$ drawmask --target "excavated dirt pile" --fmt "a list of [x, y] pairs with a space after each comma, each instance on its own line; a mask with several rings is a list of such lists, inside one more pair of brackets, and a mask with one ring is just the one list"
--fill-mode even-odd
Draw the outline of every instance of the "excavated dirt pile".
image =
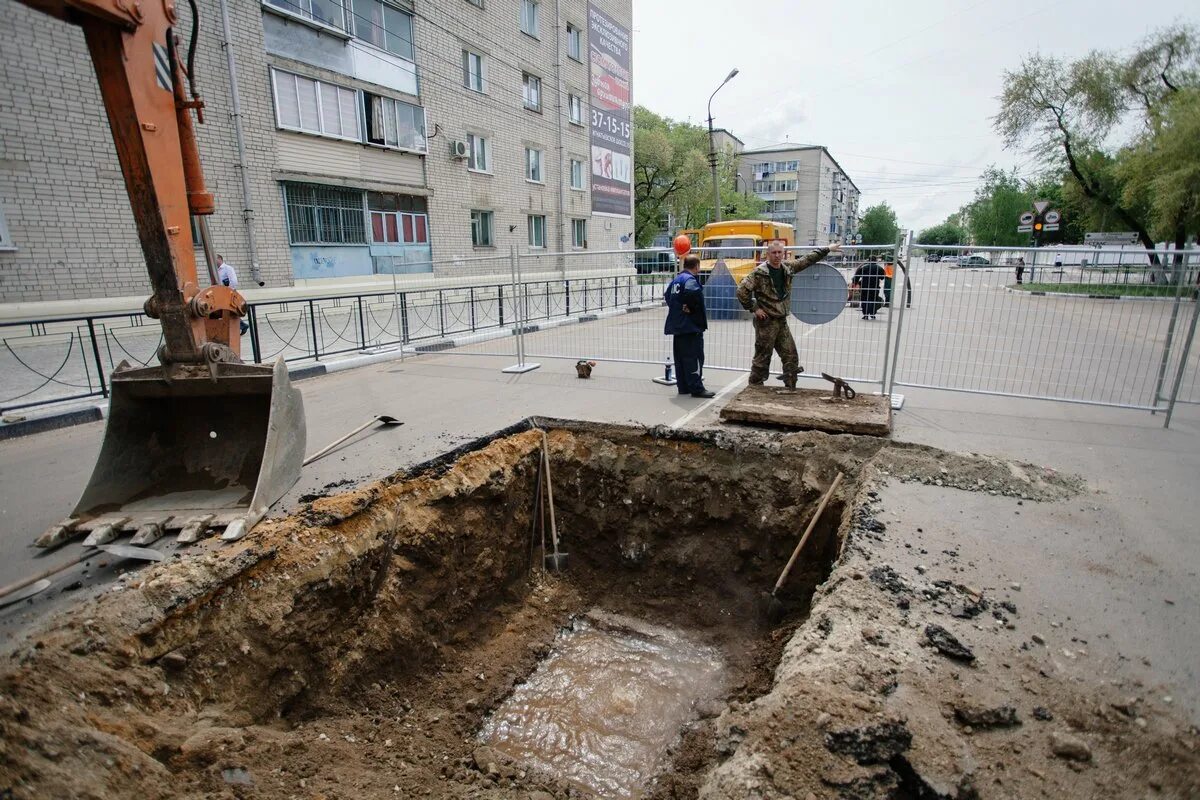
[[826, 487], [839, 469], [852, 473], [879, 445], [867, 440], [781, 460], [779, 444], [657, 438], [642, 431], [575, 426], [550, 430], [556, 512], [570, 566], [559, 576], [544, 574], [532, 534], [540, 433], [531, 430], [498, 437], [460, 456], [350, 493], [317, 500], [299, 514], [261, 527], [246, 546], [147, 571], [136, 590], [110, 596], [37, 638], [2, 678], [0, 788], [11, 786], [16, 797], [220, 796], [293, 797], [463, 796], [480, 787], [562, 795], [582, 788], [510, 762], [478, 736], [489, 713], [553, 651], [557, 632], [593, 610], [669, 628], [722, 656], [720, 698], [700, 700], [654, 770], [667, 774], [638, 790], [667, 796], [692, 793], [715, 756], [712, 719], [729, 700], [749, 700], [767, 691], [786, 636], [807, 609], [808, 598], [832, 567], [850, 482], [831, 503], [784, 592], [785, 623], [772, 631], [760, 623], [762, 591], [770, 587]]
[[[927, 755], [945, 740], [943, 717], [927, 708], [940, 688], [925, 671], [910, 689], [901, 667], [919, 658], [887, 644], [908, 642], [921, 659], [956, 659], [954, 633], [917, 620], [921, 595], [889, 566], [871, 562], [871, 537], [882, 536], [869, 483], [885, 475], [907, 481], [964, 481], [963, 488], [1040, 501], [1070, 496], [1079, 484], [1039, 468], [859, 437], [816, 434], [693, 434], [558, 422], [548, 425], [557, 516], [569, 567], [560, 575], [544, 573], [533, 518], [541, 434], [526, 423], [360, 490], [315, 500], [292, 517], [265, 524], [236, 546], [146, 569], [132, 585], [66, 614], [15, 652], [0, 674], [0, 795], [21, 798], [326, 798], [440, 797], [555, 798], [587, 795], [653, 797], [967, 797], [975, 795], [970, 744], [961, 744], [950, 767]], [[763, 600], [836, 472], [847, 475], [782, 593], [783, 621], [766, 625]], [[1003, 729], [1014, 724], [1011, 708], [965, 708], [974, 727]], [[1176, 763], [1191, 741], [1169, 740], [1162, 748]], [[907, 716], [887, 709], [891, 697], [903, 698]]]

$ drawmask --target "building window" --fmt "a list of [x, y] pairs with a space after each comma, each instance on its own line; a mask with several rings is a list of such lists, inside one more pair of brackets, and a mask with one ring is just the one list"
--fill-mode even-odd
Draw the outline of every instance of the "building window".
[[539, 77], [528, 73], [523, 73], [523, 94], [524, 108], [536, 111], [541, 111], [541, 81]]
[[485, 73], [484, 56], [468, 50], [462, 50], [464, 87], [480, 93], [485, 92]]
[[584, 183], [584, 165], [581, 160], [571, 159], [570, 164], [570, 188], [577, 190], [582, 190], [585, 188]]
[[479, 135], [467, 133], [468, 155], [468, 170], [480, 172], [490, 172], [490, 140]]
[[521, 19], [520, 23], [521, 31], [536, 38], [539, 34], [539, 3], [535, 0], [522, 0], [521, 9]]
[[477, 7], [482, 8], [485, 6], [483, 0], [467, 0], [467, 2]]
[[567, 53], [569, 57], [577, 61], [581, 61], [581, 51], [582, 37], [581, 30], [577, 27], [568, 23], [567, 28]]
[[526, 147], [526, 180], [539, 183], [543, 183], [542, 164], [542, 151], [540, 150]]
[[571, 219], [572, 235], [572, 247], [582, 249], [587, 247], [587, 219]]
[[15, 244], [11, 237], [6, 221], [3, 210], [0, 208], [0, 251], [11, 251], [16, 249]]
[[345, 15], [342, 0], [266, 0], [269, 4], [290, 13], [327, 25], [344, 30], [346, 29]]
[[372, 243], [428, 244], [427, 228], [427, 215], [404, 212], [392, 212], [371, 211]]
[[352, 0], [351, 13], [353, 24], [353, 33], [355, 37], [410, 61], [414, 61], [412, 16], [396, 7], [382, 0]]
[[422, 107], [398, 100], [364, 92], [364, 100], [368, 143], [384, 146], [426, 152], [427, 144], [425, 133], [425, 113]]
[[311, 184], [284, 182], [283, 187], [290, 244], [367, 244], [366, 227], [364, 221], [364, 193], [360, 190]]
[[357, 94], [355, 90], [273, 69], [272, 74], [274, 85], [277, 123], [280, 128], [302, 131], [331, 137], [361, 141], [357, 103]]
[[472, 244], [477, 247], [488, 247], [493, 246], [493, 212], [484, 210], [471, 210], [471, 228]]
[[753, 183], [753, 191], [757, 193], [784, 192], [795, 192], [797, 189], [797, 180], [760, 180]]
[[569, 116], [569, 121], [574, 124], [579, 125], [583, 125], [582, 107], [582, 103], [581, 99], [578, 95], [570, 94], [568, 98]]
[[528, 218], [528, 240], [530, 248], [545, 248], [545, 225], [546, 217], [541, 215], [530, 215]]

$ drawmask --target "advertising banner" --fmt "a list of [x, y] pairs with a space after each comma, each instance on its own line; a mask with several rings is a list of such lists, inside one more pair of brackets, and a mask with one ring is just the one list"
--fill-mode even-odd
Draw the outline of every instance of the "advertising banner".
[[591, 200], [593, 214], [631, 218], [633, 206], [632, 179], [632, 152], [630, 32], [589, 2], [588, 13], [588, 31], [590, 74], [590, 96]]

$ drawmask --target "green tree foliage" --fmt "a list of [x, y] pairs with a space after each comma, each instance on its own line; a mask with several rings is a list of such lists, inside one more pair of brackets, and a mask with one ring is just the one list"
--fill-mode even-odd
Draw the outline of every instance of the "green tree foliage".
[[[1194, 179], [1197, 154], [1194, 135], [1189, 143], [1185, 135], [1195, 118], [1196, 90], [1200, 85], [1200, 34], [1190, 25], [1177, 25], [1152, 34], [1128, 55], [1094, 52], [1072, 63], [1037, 54], [1026, 58], [1017, 70], [1005, 74], [1000, 110], [994, 125], [1009, 147], [1022, 147], [1037, 156], [1052, 169], [1065, 173], [1064, 199], [1079, 204], [1089, 222], [1102, 221], [1108, 230], [1135, 230], [1143, 246], [1152, 249], [1157, 236], [1180, 243], [1198, 232], [1194, 210], [1200, 189]], [[1169, 159], [1185, 158], [1183, 165]]]
[[1028, 187], [1024, 186], [1014, 171], [1007, 173], [993, 166], [988, 168], [981, 177], [983, 182], [976, 190], [975, 198], [966, 208], [966, 216], [972, 244], [982, 246], [1019, 246], [1029, 244], [1029, 234], [1016, 232], [1019, 215], [1031, 208], [1033, 199]]
[[1144, 132], [1132, 146], [1125, 151], [1113, 169], [1122, 188], [1122, 202], [1130, 206], [1149, 209], [1150, 234], [1157, 239], [1172, 240], [1180, 248], [1189, 234], [1195, 236], [1200, 230], [1200, 88], [1192, 87], [1179, 90], [1163, 101], [1153, 129]]
[[872, 245], [895, 244], [898, 238], [900, 230], [895, 213], [888, 203], [883, 202], [866, 209], [860, 221], [859, 230], [864, 245]]
[[968, 243], [968, 234], [966, 230], [957, 220], [957, 215], [952, 215], [947, 220], [939, 224], [921, 231], [916, 241], [923, 244], [948, 245], [959, 245]]
[[[673, 217], [678, 227], [698, 227], [714, 219], [711, 173], [707, 160], [709, 146], [707, 130], [700, 126], [663, 117], [641, 106], [634, 106], [634, 170], [635, 238], [639, 247], [647, 246], [666, 223], [668, 216]], [[735, 192], [736, 159], [731, 152], [721, 153], [718, 167], [722, 204], [725, 218], [758, 218], [765, 205], [756, 195]]]

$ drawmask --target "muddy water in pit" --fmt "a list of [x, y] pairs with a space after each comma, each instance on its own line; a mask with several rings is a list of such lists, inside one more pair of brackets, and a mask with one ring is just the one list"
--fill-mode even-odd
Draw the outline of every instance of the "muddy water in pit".
[[685, 723], [695, 718], [697, 705], [719, 698], [724, 692], [725, 665], [720, 651], [692, 641], [683, 632], [595, 610], [574, 620], [559, 636], [551, 652], [532, 675], [486, 720], [479, 737], [499, 752], [527, 766], [548, 773], [582, 789], [606, 797], [640, 797], [650, 778], [663, 766], [663, 757]]

